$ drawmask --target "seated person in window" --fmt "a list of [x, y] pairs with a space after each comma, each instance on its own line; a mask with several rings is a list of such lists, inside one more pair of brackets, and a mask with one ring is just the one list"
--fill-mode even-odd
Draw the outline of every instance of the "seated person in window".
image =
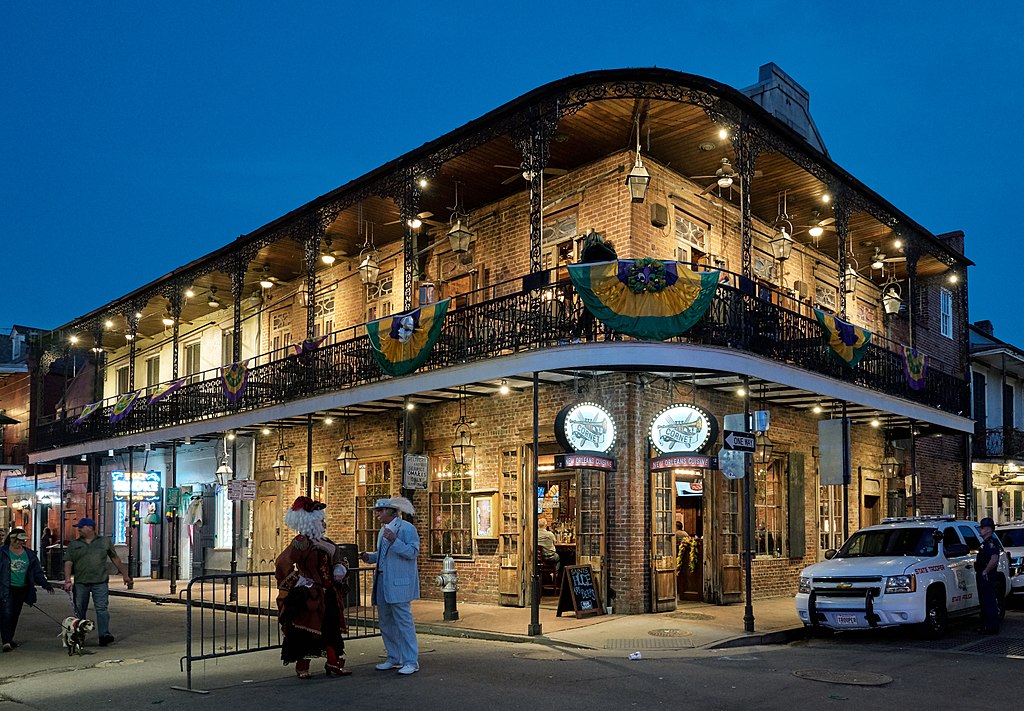
[[555, 547], [556, 541], [555, 535], [548, 528], [548, 520], [544, 517], [538, 518], [537, 545], [538, 548], [544, 561], [558, 563], [559, 561], [559, 555]]

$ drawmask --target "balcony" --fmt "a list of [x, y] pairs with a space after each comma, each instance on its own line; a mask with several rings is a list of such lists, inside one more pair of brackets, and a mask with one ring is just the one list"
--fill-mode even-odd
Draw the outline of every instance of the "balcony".
[[1024, 458], [1024, 431], [1009, 427], [1000, 427], [983, 430], [982, 436], [975, 435], [973, 442], [973, 456], [977, 459], [1019, 459]]
[[[931, 360], [925, 389], [914, 391], [907, 386], [897, 346], [875, 335], [858, 367], [850, 370], [836, 361], [824, 343], [819, 325], [806, 304], [732, 274], [729, 285], [721, 284], [707, 313], [678, 343], [723, 347], [741, 351], [952, 413], [965, 411], [967, 385], [949, 366], [935, 359]], [[299, 359], [287, 350], [252, 358], [247, 389], [240, 403], [227, 404], [221, 389], [219, 368], [199, 373], [168, 399], [151, 406], [141, 402], [118, 424], [108, 421], [113, 398], [80, 425], [73, 425], [77, 411], [39, 427], [36, 451], [132, 434], [253, 410], [386, 379], [374, 360], [362, 325], [335, 333], [329, 343]], [[583, 336], [591, 342], [626, 340], [625, 336], [606, 330], [598, 321], [589, 334], [579, 332], [583, 304], [568, 281], [551, 281], [560, 274], [553, 270], [491, 286], [460, 297], [448, 314], [440, 339], [421, 371], [448, 368], [516, 352], [559, 347]]]

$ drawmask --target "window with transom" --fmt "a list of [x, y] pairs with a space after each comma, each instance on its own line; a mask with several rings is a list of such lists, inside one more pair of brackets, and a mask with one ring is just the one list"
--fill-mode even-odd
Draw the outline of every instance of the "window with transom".
[[441, 557], [446, 555], [467, 558], [472, 554], [471, 519], [471, 502], [472, 474], [470, 469], [454, 464], [451, 455], [431, 457], [431, 487], [429, 501], [430, 529], [430, 555]]
[[366, 302], [367, 306], [366, 321], [373, 321], [391, 315], [393, 311], [392, 302], [392, 297], [394, 289], [394, 270], [380, 273], [377, 282], [366, 285]]
[[374, 503], [381, 498], [389, 498], [391, 494], [391, 461], [387, 459], [363, 461], [358, 463], [355, 499], [355, 516], [356, 544], [360, 551], [376, 551], [378, 526], [374, 513]]

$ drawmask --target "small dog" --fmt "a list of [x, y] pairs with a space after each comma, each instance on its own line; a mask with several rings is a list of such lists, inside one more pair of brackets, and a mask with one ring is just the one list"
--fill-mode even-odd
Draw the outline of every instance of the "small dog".
[[70, 616], [63, 621], [62, 630], [59, 635], [63, 645], [67, 650], [68, 655], [70, 656], [76, 653], [82, 655], [86, 634], [95, 629], [95, 623], [88, 619], [82, 619]]

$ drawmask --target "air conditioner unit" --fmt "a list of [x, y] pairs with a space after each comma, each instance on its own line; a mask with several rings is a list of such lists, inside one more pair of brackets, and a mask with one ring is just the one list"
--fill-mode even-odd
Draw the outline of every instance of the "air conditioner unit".
[[793, 284], [794, 291], [796, 292], [800, 299], [808, 299], [811, 295], [810, 285], [803, 281], [796, 280]]

